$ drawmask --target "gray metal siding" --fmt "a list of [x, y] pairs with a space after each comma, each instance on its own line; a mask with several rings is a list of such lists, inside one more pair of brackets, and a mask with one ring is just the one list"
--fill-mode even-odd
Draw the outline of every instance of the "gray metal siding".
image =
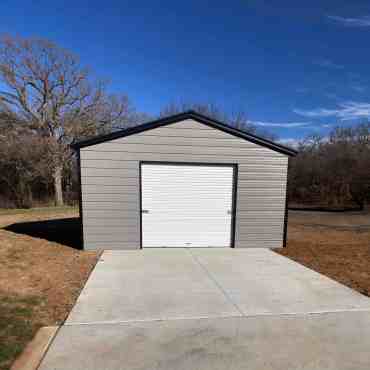
[[171, 125], [142, 132], [137, 134], [90, 146], [81, 149], [81, 180], [84, 223], [84, 245], [86, 249], [104, 248], [109, 249], [135, 249], [140, 247], [140, 222], [139, 161], [205, 162], [214, 163], [238, 163], [238, 178], [235, 247], [282, 247], [283, 237], [286, 185], [288, 157], [272, 150], [244, 140], [192, 120], [186, 120]]

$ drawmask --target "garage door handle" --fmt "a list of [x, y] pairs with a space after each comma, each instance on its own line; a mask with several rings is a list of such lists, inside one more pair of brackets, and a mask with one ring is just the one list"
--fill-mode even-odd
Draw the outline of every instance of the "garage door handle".
[[233, 214], [232, 213], [231, 210], [228, 210], [227, 213], [229, 215]]
[[143, 209], [142, 211], [141, 209], [141, 213], [147, 213], [145, 214], [149, 213], [149, 210], [147, 210]]

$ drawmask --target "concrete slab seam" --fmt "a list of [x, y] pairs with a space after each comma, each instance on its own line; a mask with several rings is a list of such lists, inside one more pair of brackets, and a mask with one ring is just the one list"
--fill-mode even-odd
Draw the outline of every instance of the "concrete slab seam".
[[219, 319], [244, 318], [244, 319], [261, 317], [270, 317], [274, 316], [278, 317], [289, 316], [311, 316], [320, 315], [341, 313], [362, 312], [369, 312], [370, 315], [370, 309], [345, 309], [341, 310], [314, 311], [306, 312], [299, 312], [277, 313], [279, 314], [271, 313], [266, 313], [239, 315], [231, 315], [209, 316], [182, 317], [176, 318], [154, 319], [130, 320], [106, 321], [89, 322], [73, 323], [67, 323], [62, 326], [74, 326], [97, 325], [105, 325], [124, 324], [147, 323], [154, 322], [177, 321], [195, 320], [212, 319]]
[[129, 323], [139, 323], [154, 322], [177, 321], [193, 320], [208, 319], [220, 319], [233, 318], [237, 318], [244, 317], [241, 315], [232, 315], [224, 314], [226, 315], [208, 316], [188, 316], [184, 317], [164, 318], [145, 319], [123, 320], [102, 321], [88, 322], [71, 323], [67, 323], [63, 326], [67, 326], [92, 325], [117, 324], [124, 323], [122, 324]]
[[244, 313], [239, 307], [231, 298], [229, 295], [224, 289], [212, 275], [209, 271], [199, 260], [191, 251], [189, 248], [186, 248], [186, 249], [192, 257], [195, 262], [201, 267], [206, 274], [221, 291], [225, 297], [237, 310], [243, 317]]

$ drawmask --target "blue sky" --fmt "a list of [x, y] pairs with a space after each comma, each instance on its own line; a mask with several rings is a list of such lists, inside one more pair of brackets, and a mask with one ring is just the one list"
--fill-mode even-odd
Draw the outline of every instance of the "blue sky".
[[178, 101], [209, 103], [217, 105], [229, 112], [243, 110], [252, 122], [275, 133], [283, 140], [297, 139], [315, 131], [325, 135], [330, 128], [340, 123], [349, 125], [370, 115], [370, 47], [370, 1], [312, 1], [308, 2], [286, 1], [231, 1], [134, 1], [130, 2], [110, 0], [70, 1], [55, 2], [40, 0], [29, 1], [1, 0], [0, 32], [24, 36], [38, 36], [50, 39], [79, 55], [83, 63], [91, 67], [98, 76], [111, 79], [111, 91], [127, 93], [135, 107], [140, 111], [155, 115], [167, 104]]

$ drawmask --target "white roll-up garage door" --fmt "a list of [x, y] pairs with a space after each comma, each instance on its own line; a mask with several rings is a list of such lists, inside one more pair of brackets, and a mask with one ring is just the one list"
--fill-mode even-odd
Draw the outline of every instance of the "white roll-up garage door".
[[233, 176], [234, 166], [218, 165], [156, 164], [143, 163], [141, 167], [142, 241], [142, 247], [227, 247], [231, 246]]

